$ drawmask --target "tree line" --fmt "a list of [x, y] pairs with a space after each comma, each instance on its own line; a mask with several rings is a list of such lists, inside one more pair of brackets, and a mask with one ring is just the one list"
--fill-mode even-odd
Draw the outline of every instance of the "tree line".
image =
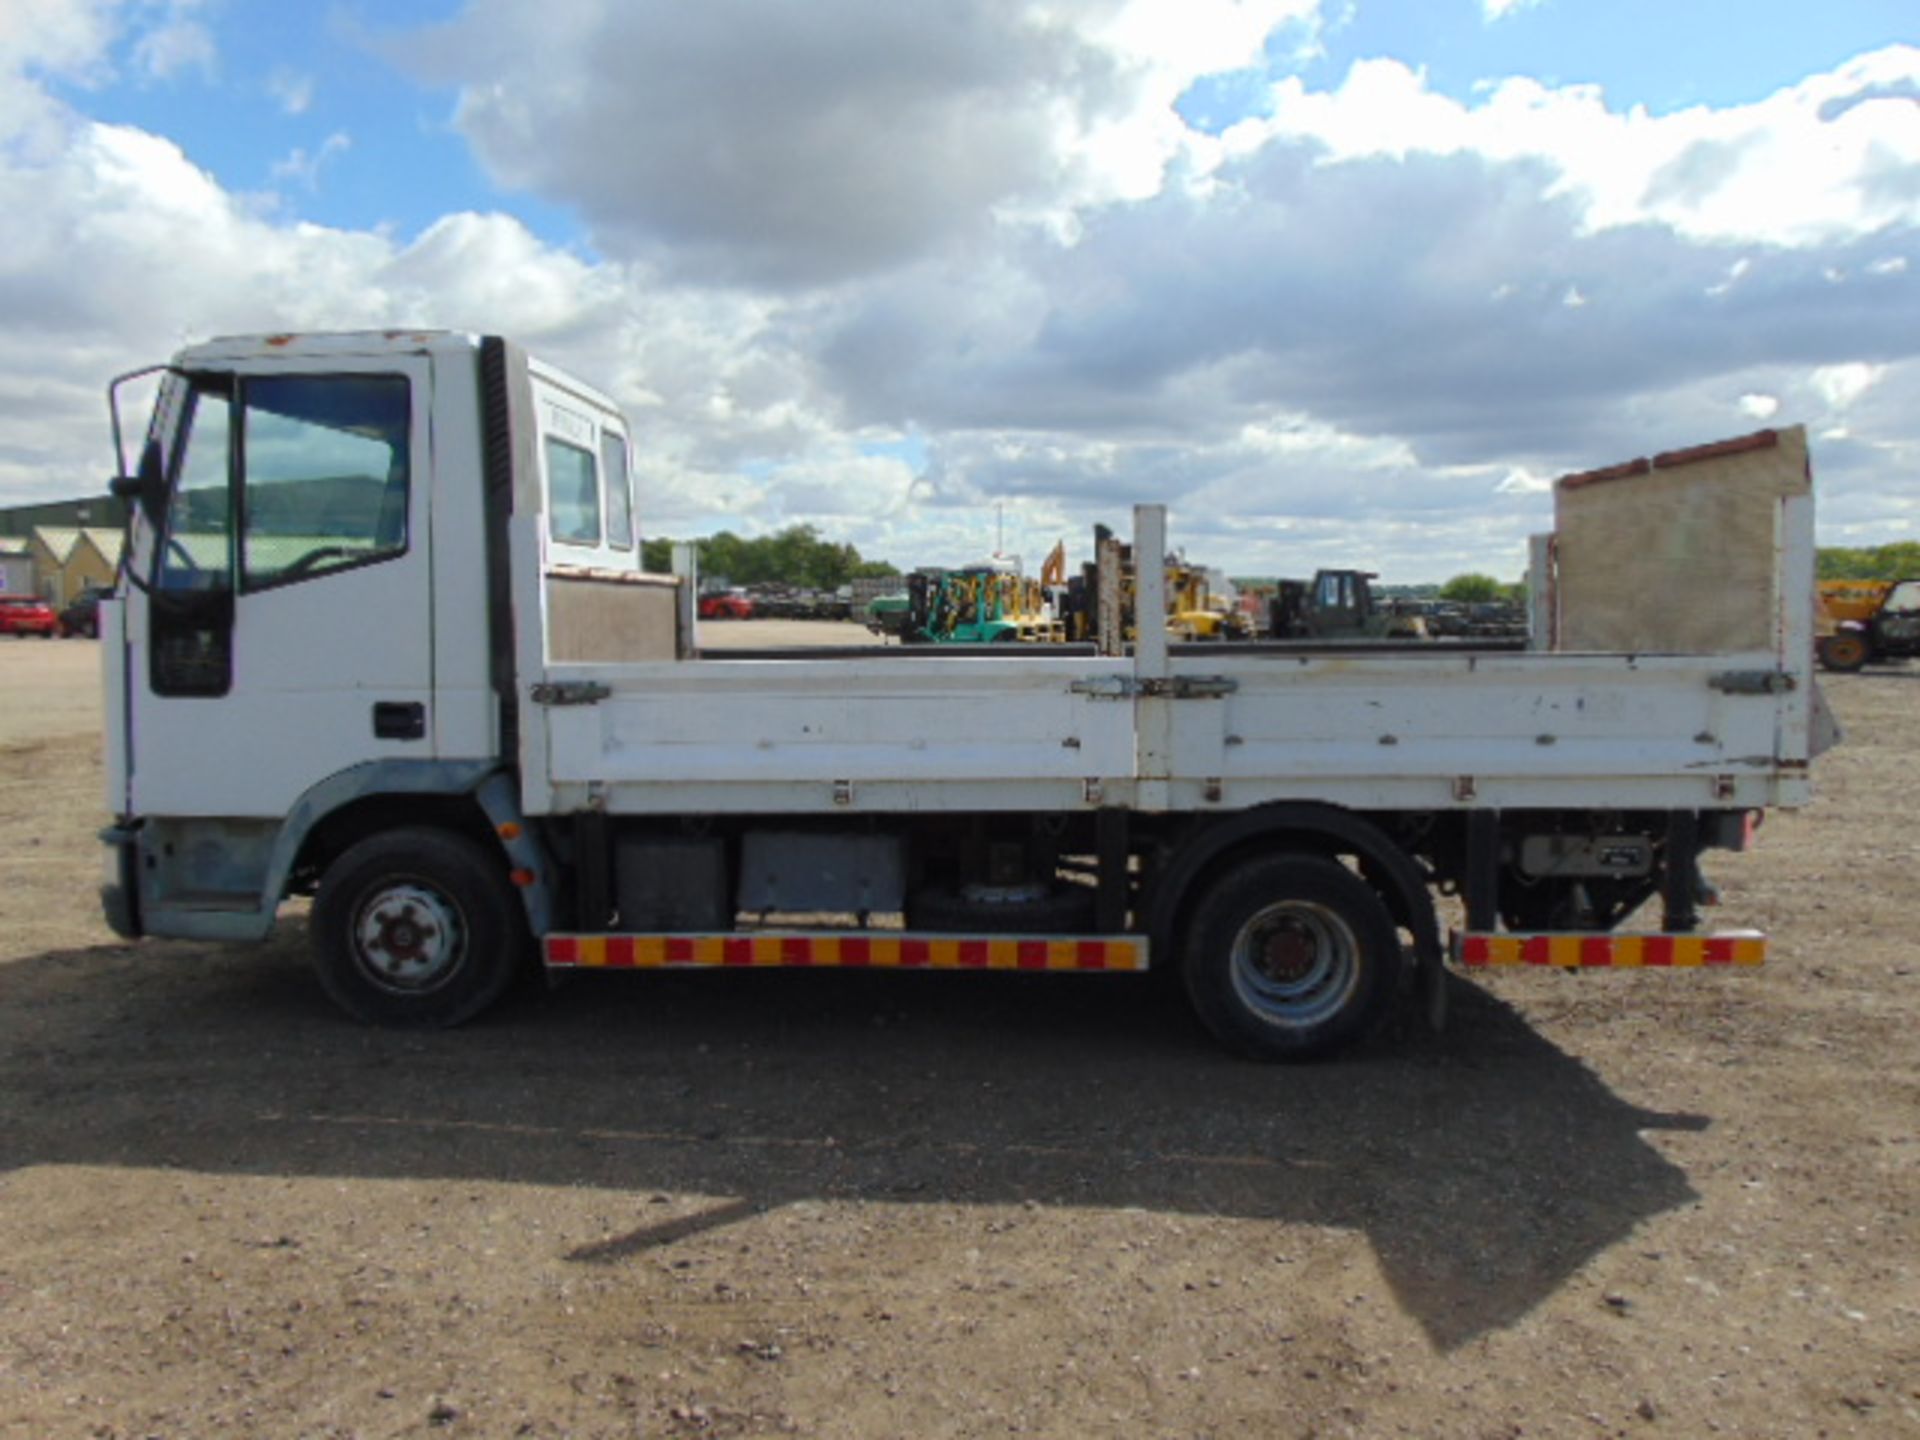
[[[1836, 580], [1893, 580], [1920, 577], [1920, 541], [1901, 541], [1870, 547], [1823, 547], [1817, 550], [1817, 578]], [[1512, 603], [1526, 603], [1526, 581], [1508, 584], [1484, 574], [1472, 573], [1453, 576], [1438, 589], [1438, 599], [1470, 603], [1503, 600]]]
[[1920, 541], [1901, 541], [1878, 546], [1861, 548], [1823, 547], [1817, 551], [1817, 574], [1820, 579], [1847, 580], [1902, 579], [1920, 576]]
[[[701, 574], [741, 585], [776, 583], [833, 591], [857, 578], [894, 576], [902, 573], [888, 561], [865, 559], [853, 544], [828, 542], [813, 524], [795, 524], [768, 536], [749, 539], [725, 530], [697, 542]], [[1896, 579], [1920, 576], [1920, 541], [1901, 541], [1870, 547], [1822, 547], [1818, 552], [1818, 577], [1824, 579]], [[1438, 589], [1439, 599], [1461, 602], [1524, 599], [1525, 583], [1509, 584], [1484, 574], [1471, 573], [1454, 576]], [[670, 570], [672, 539], [658, 538], [644, 541], [644, 566], [651, 571]]]
[[[894, 576], [901, 572], [889, 562], [864, 559], [853, 544], [827, 542], [813, 524], [796, 524], [770, 535], [749, 539], [725, 530], [695, 542], [701, 576], [741, 586], [774, 583], [818, 590], [835, 590], [857, 578]], [[643, 541], [643, 568], [662, 573], [671, 568], [672, 539], [659, 538]]]

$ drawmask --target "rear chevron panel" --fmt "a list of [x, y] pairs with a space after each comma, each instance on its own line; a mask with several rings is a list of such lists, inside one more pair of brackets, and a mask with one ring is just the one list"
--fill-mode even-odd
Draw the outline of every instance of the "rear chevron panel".
[[1751, 930], [1709, 934], [1524, 934], [1453, 932], [1451, 949], [1456, 962], [1466, 967], [1525, 966], [1564, 968], [1662, 968], [1751, 967], [1764, 964], [1767, 942], [1765, 935]]
[[647, 969], [672, 968], [843, 968], [1081, 972], [1146, 970], [1148, 946], [1144, 937], [1035, 937], [924, 935], [868, 932], [775, 932], [686, 935], [552, 935], [545, 942], [546, 965], [555, 968]]

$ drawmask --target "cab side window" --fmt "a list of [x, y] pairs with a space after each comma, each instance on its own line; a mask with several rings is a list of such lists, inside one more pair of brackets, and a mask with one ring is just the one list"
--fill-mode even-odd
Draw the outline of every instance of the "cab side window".
[[179, 453], [177, 476], [168, 508], [156, 574], [157, 585], [167, 591], [207, 591], [226, 588], [229, 579], [231, 402], [228, 395], [213, 387], [195, 390], [188, 410], [186, 439]]
[[232, 528], [233, 404], [230, 377], [210, 377], [195, 382], [183, 413], [183, 433], [175, 445], [173, 481], [152, 570], [156, 599], [150, 607], [150, 684], [156, 696], [210, 698], [226, 694], [231, 685], [233, 608]]
[[624, 437], [610, 430], [603, 430], [601, 436], [601, 459], [606, 491], [607, 543], [615, 548], [630, 549], [633, 544], [631, 485], [626, 444]]
[[244, 385], [243, 575], [246, 590], [287, 583], [397, 555], [406, 550], [410, 488], [409, 383], [403, 376], [332, 375], [253, 378]]
[[544, 443], [549, 486], [549, 532], [553, 540], [565, 543], [598, 545], [602, 534], [599, 483], [594, 455], [588, 450], [549, 434]]

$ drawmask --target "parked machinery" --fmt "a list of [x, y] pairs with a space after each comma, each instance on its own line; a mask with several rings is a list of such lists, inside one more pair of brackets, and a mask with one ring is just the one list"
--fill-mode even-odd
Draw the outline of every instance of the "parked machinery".
[[1848, 582], [1852, 593], [1828, 581], [1820, 584], [1820, 601], [1832, 623], [1831, 633], [1821, 635], [1816, 643], [1816, 654], [1823, 668], [1843, 672], [1856, 672], [1869, 663], [1908, 659], [1920, 654], [1920, 578], [1889, 582]]
[[1370, 587], [1376, 573], [1349, 569], [1324, 569], [1317, 571], [1312, 581], [1282, 580], [1270, 605], [1269, 629], [1273, 639], [1426, 639], [1429, 635], [1423, 616], [1402, 613], [1395, 607], [1378, 603]]
[[909, 577], [908, 616], [903, 638], [913, 642], [944, 644], [991, 644], [1064, 639], [1039, 582], [1010, 572], [982, 566], [955, 570], [918, 572]]

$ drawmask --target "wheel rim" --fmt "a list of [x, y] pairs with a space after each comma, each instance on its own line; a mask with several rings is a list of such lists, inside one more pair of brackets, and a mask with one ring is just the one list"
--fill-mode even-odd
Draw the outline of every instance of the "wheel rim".
[[1231, 983], [1245, 1007], [1271, 1025], [1295, 1029], [1320, 1024], [1339, 1012], [1351, 999], [1361, 979], [1360, 944], [1352, 927], [1333, 909], [1313, 902], [1291, 899], [1270, 905], [1250, 917], [1235, 937], [1231, 958]]
[[443, 893], [415, 880], [386, 884], [368, 892], [356, 910], [352, 930], [352, 947], [355, 964], [369, 982], [390, 994], [423, 995], [444, 986], [459, 969], [467, 948], [467, 929], [459, 908]]
[[1866, 645], [1858, 636], [1846, 635], [1833, 637], [1829, 642], [1829, 655], [1831, 663], [1847, 668], [1853, 668], [1864, 662]]

